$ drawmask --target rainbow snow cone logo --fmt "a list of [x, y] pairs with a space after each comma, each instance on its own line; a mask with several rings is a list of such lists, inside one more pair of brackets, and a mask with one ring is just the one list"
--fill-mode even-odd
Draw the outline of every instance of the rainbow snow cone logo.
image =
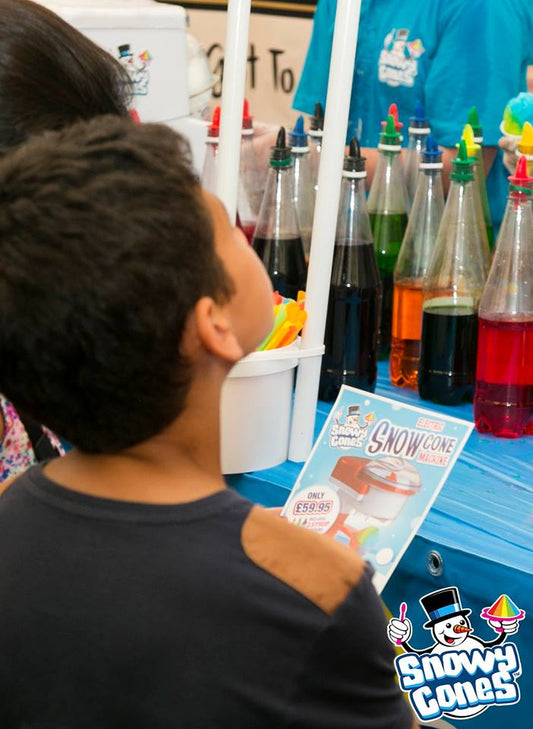
[[516, 633], [525, 614], [507, 595], [502, 595], [489, 607], [483, 608], [481, 616], [498, 636], [491, 640], [483, 640], [474, 635], [468, 616], [472, 610], [462, 607], [458, 588], [448, 587], [422, 596], [420, 603], [428, 618], [423, 627], [431, 632], [434, 644], [424, 649], [416, 649], [408, 643], [412, 635], [412, 623], [406, 616], [408, 606], [402, 602], [399, 618], [390, 619], [387, 629], [389, 640], [404, 649], [405, 653], [396, 657], [395, 664], [401, 687], [408, 695], [411, 704], [418, 718], [423, 721], [434, 720], [444, 715], [458, 719], [467, 719], [478, 715], [491, 706], [514, 704], [520, 700], [520, 691], [517, 681], [522, 672], [518, 651], [514, 643], [506, 642], [508, 636]]

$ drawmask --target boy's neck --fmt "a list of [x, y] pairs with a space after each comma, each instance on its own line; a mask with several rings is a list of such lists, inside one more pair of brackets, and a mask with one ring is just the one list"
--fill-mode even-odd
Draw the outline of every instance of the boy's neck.
[[223, 377], [219, 377], [197, 384], [192, 384], [188, 399], [189, 403], [183, 412], [164, 430], [155, 436], [117, 454], [88, 454], [75, 449], [62, 458], [51, 461], [44, 469], [45, 475], [62, 486], [91, 496], [134, 502], [168, 504], [187, 502], [208, 496], [225, 488], [220, 465], [220, 395]]

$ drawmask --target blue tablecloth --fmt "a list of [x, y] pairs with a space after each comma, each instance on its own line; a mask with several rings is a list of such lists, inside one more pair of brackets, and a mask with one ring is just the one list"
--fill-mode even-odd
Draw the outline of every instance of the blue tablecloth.
[[[384, 600], [393, 613], [397, 613], [401, 600], [407, 601], [409, 616], [415, 628], [412, 644], [421, 648], [431, 644], [431, 636], [421, 628], [426, 617], [417, 601], [423, 594], [454, 584], [460, 589], [463, 606], [472, 609], [472, 624], [479, 637], [489, 640], [495, 636], [479, 616], [482, 609], [490, 605], [503, 593], [510, 596], [527, 613], [514, 640], [522, 659], [521, 700], [516, 706], [491, 707], [479, 717], [468, 720], [467, 726], [476, 729], [499, 729], [502, 721], [517, 729], [527, 729], [533, 725], [533, 565], [533, 438], [506, 440], [478, 434], [474, 431], [420, 529], [383, 593]], [[228, 483], [243, 495], [266, 506], [282, 506], [303, 465], [287, 462], [278, 467], [258, 472], [227, 477]], [[385, 396], [472, 421], [472, 404], [453, 407], [438, 406], [420, 400], [416, 393], [394, 388], [388, 378], [387, 363], [380, 363], [376, 393]], [[315, 438], [324, 424], [331, 405], [318, 403]]]

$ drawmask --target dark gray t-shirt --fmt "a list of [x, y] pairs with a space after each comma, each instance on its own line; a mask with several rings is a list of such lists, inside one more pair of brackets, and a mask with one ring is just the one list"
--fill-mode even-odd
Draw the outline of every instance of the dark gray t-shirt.
[[[298, 589], [299, 573], [311, 574], [298, 555], [301, 529], [272, 536], [265, 513], [228, 489], [195, 502], [171, 506], [133, 504], [91, 497], [61, 487], [46, 478], [36, 465], [9, 487], [0, 499], [0, 728], [5, 729], [165, 729], [176, 726], [191, 729], [408, 729], [413, 718], [394, 680], [391, 647], [386, 638], [386, 623], [367, 569], [363, 570], [338, 604], [326, 606], [315, 583]], [[329, 568], [314, 567], [314, 583], [336, 579], [343, 569], [333, 551]], [[266, 563], [275, 552], [289, 554], [280, 569]], [[329, 555], [329, 539], [312, 548], [322, 550]], [[257, 557], [265, 543], [265, 563]]]

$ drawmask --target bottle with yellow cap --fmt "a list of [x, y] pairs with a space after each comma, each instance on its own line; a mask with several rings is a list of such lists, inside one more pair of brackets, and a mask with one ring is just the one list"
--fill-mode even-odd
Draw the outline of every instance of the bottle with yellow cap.
[[468, 118], [468, 124], [472, 127], [474, 143], [480, 146], [476, 151], [476, 156], [477, 160], [474, 172], [477, 185], [479, 189], [483, 213], [487, 234], [489, 248], [491, 252], [494, 247], [494, 235], [492, 219], [488, 198], [486, 186], [486, 179], [483, 161], [482, 149], [483, 143], [483, 129], [480, 123], [477, 109], [474, 105], [469, 111]]
[[468, 156], [465, 141], [461, 139], [457, 157], [453, 162], [449, 194], [423, 285], [423, 309], [419, 379], [419, 391], [421, 398], [450, 406], [472, 398], [475, 378], [478, 304], [488, 272], [488, 262], [485, 254], [486, 234], [479, 224], [479, 215], [475, 196], [474, 159]]
[[[474, 162], [474, 194], [479, 217], [480, 227], [484, 230], [484, 234], [486, 254], [489, 265], [491, 260], [491, 248], [494, 238], [491, 218], [488, 203], [483, 163], [481, 155], [481, 145], [475, 141], [474, 132], [470, 124], [465, 124], [461, 138], [465, 143], [466, 149], [468, 157]], [[486, 203], [482, 202], [485, 195]]]
[[393, 275], [401, 244], [407, 224], [406, 196], [401, 161], [401, 136], [398, 130], [399, 123], [393, 114], [389, 114], [378, 144], [379, 157], [368, 199], [368, 208], [380, 276], [382, 283], [382, 296], [378, 351], [378, 358], [386, 359], [389, 353], [391, 340], [393, 297]]
[[526, 121], [523, 126], [521, 139], [518, 143], [516, 153], [519, 157], [524, 156], [526, 160], [528, 174], [533, 176], [533, 127], [531, 123]]

